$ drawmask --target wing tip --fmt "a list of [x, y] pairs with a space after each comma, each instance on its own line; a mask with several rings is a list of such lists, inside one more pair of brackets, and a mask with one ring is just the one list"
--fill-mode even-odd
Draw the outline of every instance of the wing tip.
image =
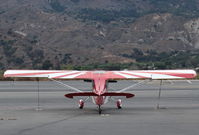
[[197, 77], [197, 72], [194, 70], [193, 69], [194, 74], [193, 72], [193, 78]]
[[3, 77], [5, 78], [9, 77], [9, 76], [8, 72], [7, 74], [8, 70], [4, 72]]

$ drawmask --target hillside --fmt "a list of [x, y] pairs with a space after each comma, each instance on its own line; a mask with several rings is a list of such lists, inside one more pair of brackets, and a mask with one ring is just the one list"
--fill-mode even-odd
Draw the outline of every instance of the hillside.
[[148, 52], [155, 51], [156, 54], [161, 54], [163, 51], [168, 53], [178, 51], [193, 51], [199, 48], [199, 42], [198, 38], [199, 34], [199, 2], [196, 0], [123, 0], [33, 0], [2, 0], [0, 7], [0, 69], [15, 68], [54, 69], [58, 69], [62, 68], [66, 65], [89, 65], [95, 63], [107, 64], [110, 63], [134, 63], [140, 61], [136, 58], [141, 54], [146, 57], [149, 55]]

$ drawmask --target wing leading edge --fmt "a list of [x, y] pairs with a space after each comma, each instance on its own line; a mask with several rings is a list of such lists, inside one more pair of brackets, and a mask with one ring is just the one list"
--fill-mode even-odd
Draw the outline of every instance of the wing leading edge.
[[122, 76], [121, 79], [125, 78], [128, 79], [179, 79], [192, 78], [196, 77], [197, 74], [196, 73], [194, 70], [135, 70], [133, 71], [114, 71], [115, 74]]
[[50, 78], [57, 79], [55, 78], [64, 79], [91, 79], [100, 78], [98, 77], [108, 80], [112, 80], [110, 79], [116, 80], [123, 79], [121, 80], [141, 79], [179, 79], [192, 78], [196, 77], [197, 73], [193, 70], [135, 70], [115, 71], [85, 71], [65, 70], [8, 70], [4, 73], [4, 77], [37, 77]]
[[[4, 72], [4, 77], [30, 77], [47, 78], [54, 78], [71, 79], [79, 79], [78, 77], [84, 74], [86, 74], [87, 71], [83, 71], [67, 70], [8, 70]], [[85, 78], [87, 77], [85, 76], [84, 76]], [[84, 79], [83, 77], [82, 79]]]

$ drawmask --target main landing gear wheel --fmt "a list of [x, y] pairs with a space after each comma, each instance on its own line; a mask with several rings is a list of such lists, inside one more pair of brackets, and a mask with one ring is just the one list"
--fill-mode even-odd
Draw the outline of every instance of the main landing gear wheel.
[[84, 105], [84, 102], [81, 98], [79, 101], [79, 109], [83, 109]]
[[101, 104], [100, 106], [99, 104], [98, 109], [99, 114], [101, 114], [102, 110], [101, 109]]
[[120, 98], [116, 103], [118, 109], [122, 109], [122, 102]]

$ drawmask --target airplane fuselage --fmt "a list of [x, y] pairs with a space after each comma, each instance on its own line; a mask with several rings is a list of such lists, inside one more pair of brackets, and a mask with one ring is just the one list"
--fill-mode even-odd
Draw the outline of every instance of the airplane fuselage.
[[93, 97], [95, 102], [95, 104], [99, 105], [103, 105], [105, 103], [106, 97], [104, 96], [100, 96], [103, 94], [107, 92], [107, 81], [105, 77], [99, 73], [100, 74], [95, 77], [97, 78], [94, 78], [93, 83], [93, 92], [97, 94], [98, 96]]

